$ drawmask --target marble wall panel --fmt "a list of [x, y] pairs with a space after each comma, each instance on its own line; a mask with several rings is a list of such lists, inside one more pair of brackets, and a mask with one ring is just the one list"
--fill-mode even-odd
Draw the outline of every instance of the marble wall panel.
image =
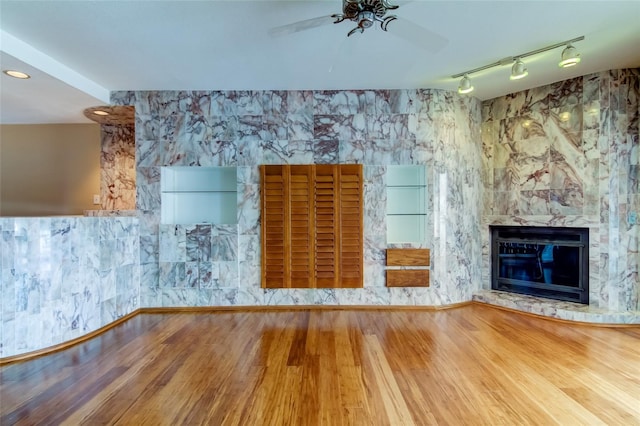
[[[469, 300], [471, 291], [479, 282], [480, 256], [468, 253], [481, 242], [470, 223], [478, 219], [481, 205], [480, 186], [470, 176], [481, 171], [479, 147], [481, 115], [478, 100], [436, 90], [415, 90], [291, 91], [220, 91], [114, 92], [112, 103], [134, 105], [136, 113], [137, 205], [141, 221], [152, 226], [141, 225], [141, 306], [195, 306], [225, 304], [370, 304], [425, 304]], [[365, 193], [365, 288], [351, 291], [297, 290], [264, 290], [260, 288], [260, 221], [259, 164], [358, 163], [363, 164], [367, 179]], [[445, 208], [437, 219], [451, 231], [440, 235], [448, 254], [441, 257], [448, 263], [432, 288], [413, 294], [417, 289], [389, 292], [384, 286], [384, 251], [386, 247], [384, 167], [392, 164], [426, 164], [431, 175], [435, 166], [454, 175], [450, 186], [443, 187]], [[226, 235], [212, 231], [210, 254], [200, 248], [197, 224], [181, 226], [158, 225], [160, 208], [159, 169], [171, 165], [217, 165], [238, 167], [238, 225]], [[431, 210], [427, 216], [428, 237], [423, 246], [432, 247], [436, 214]], [[453, 264], [461, 258], [470, 265], [461, 275]], [[458, 170], [467, 170], [457, 179]], [[429, 186], [429, 200], [433, 189]]]
[[140, 302], [140, 273], [139, 258], [140, 230], [137, 217], [57, 217], [53, 218], [0, 218], [2, 265], [0, 269], [0, 281], [2, 288], [0, 319], [0, 357], [8, 357], [52, 346], [94, 331], [137, 309]]
[[[136, 208], [136, 145], [135, 126], [101, 125], [101, 209], [106, 210], [130, 210]], [[152, 147], [146, 145], [147, 149]]]

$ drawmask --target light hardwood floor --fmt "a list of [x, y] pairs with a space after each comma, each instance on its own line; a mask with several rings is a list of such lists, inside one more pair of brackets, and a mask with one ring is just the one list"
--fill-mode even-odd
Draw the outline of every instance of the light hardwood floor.
[[0, 424], [88, 424], [174, 425], [178, 424], [243, 425], [426, 425], [431, 424], [472, 425], [580, 425], [585, 424], [640, 425], [640, 328], [602, 328], [557, 322], [475, 304], [455, 309], [436, 311], [313, 310], [307, 311], [142, 314], [83, 344], [34, 360], [6, 365], [0, 369]]

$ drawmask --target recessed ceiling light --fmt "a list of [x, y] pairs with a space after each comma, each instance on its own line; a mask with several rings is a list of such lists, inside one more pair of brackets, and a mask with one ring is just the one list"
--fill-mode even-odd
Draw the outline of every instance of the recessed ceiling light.
[[99, 110], [95, 110], [97, 111], [93, 111], [93, 114], [101, 116], [105, 116], [109, 115], [109, 113], [105, 111]]
[[2, 72], [9, 76], [20, 79], [29, 79], [30, 77], [31, 76], [27, 74], [16, 70], [5, 70]]

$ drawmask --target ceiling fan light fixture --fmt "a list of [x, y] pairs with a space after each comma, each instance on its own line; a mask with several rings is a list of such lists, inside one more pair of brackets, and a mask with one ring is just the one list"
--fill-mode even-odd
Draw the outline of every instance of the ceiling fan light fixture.
[[471, 83], [470, 79], [466, 73], [461, 80], [458, 88], [458, 92], [461, 94], [467, 94], [473, 91], [475, 89], [474, 88]]
[[577, 65], [581, 61], [580, 55], [575, 47], [569, 42], [562, 52], [561, 56], [561, 60], [559, 63], [559, 67], [565, 68]]
[[523, 61], [519, 58], [513, 63], [511, 74], [510, 76], [510, 80], [516, 80], [521, 79], [527, 76], [528, 75], [528, 71], [525, 67], [525, 65]]
[[375, 18], [375, 14], [371, 11], [362, 11], [359, 18], [360, 18], [359, 25], [363, 28], [369, 28], [374, 25]]

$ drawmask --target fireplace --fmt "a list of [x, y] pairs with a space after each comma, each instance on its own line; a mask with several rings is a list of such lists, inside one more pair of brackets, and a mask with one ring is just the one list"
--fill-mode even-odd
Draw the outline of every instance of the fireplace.
[[525, 294], [559, 300], [576, 302], [584, 304], [589, 304], [589, 292], [588, 285], [589, 279], [588, 264], [589, 234], [587, 228], [526, 227], [501, 226], [491, 226], [490, 230], [491, 234], [491, 247], [492, 289], [497, 290]]

